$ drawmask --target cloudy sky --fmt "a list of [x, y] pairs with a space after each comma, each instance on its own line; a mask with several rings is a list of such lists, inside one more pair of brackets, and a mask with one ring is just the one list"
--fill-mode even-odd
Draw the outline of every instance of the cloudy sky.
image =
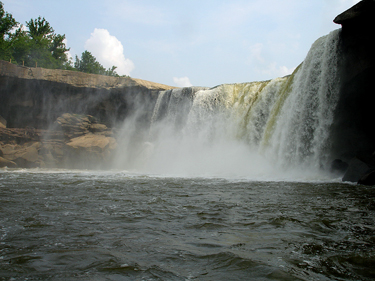
[[47, 0], [1, 0], [6, 11], [12, 14], [18, 22], [23, 24], [32, 18], [45, 17], [57, 34], [65, 34], [71, 55], [80, 57], [83, 51], [89, 50], [102, 65], [108, 68], [115, 65], [119, 74], [175, 86], [213, 86], [225, 83], [247, 82], [270, 79], [288, 74], [304, 59], [312, 43], [318, 38], [340, 27], [332, 22], [334, 17], [360, 1], [358, 0], [190, 0], [68, 0], [63, 1]]

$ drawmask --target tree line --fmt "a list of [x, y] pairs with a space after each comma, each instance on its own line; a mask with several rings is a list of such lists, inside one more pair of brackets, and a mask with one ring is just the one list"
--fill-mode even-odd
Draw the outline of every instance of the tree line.
[[120, 76], [115, 72], [116, 66], [107, 69], [101, 65], [93, 55], [86, 50], [82, 54], [80, 59], [77, 55], [74, 64], [68, 57], [67, 53], [70, 49], [64, 44], [65, 35], [57, 34], [46, 19], [39, 16], [37, 19], [31, 19], [27, 21], [25, 26], [16, 21], [12, 14], [5, 11], [3, 3], [0, 0], [0, 60], [4, 60], [9, 61], [15, 64], [31, 67], [40, 67], [54, 69], [62, 69], [79, 71], [89, 73], [113, 76]]

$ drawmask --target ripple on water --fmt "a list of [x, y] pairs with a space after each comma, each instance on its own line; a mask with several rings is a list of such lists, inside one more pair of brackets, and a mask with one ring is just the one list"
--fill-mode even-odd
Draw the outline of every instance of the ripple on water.
[[375, 191], [372, 187], [355, 186], [338, 183], [258, 182], [239, 180], [196, 178], [177, 178], [104, 172], [95, 173], [87, 171], [40, 171], [2, 171], [0, 194], [0, 280], [16, 279], [41, 280], [250, 280], [336, 280], [373, 280], [375, 276], [373, 268], [375, 260], [375, 240], [373, 235], [375, 228]]

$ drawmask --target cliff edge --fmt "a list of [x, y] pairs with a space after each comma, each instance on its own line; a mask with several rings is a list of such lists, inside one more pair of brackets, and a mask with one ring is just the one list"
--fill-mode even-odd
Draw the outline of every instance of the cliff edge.
[[35, 68], [18, 66], [5, 61], [0, 60], [0, 76], [20, 79], [37, 80], [68, 84], [74, 87], [99, 88], [108, 89], [141, 86], [149, 88], [147, 89], [166, 90], [171, 89], [175, 87], [165, 85], [144, 80], [127, 77], [117, 77], [91, 74], [75, 71], [55, 69]]
[[4, 61], [0, 61], [0, 167], [62, 167], [85, 168], [102, 168], [107, 166], [116, 147], [116, 136], [117, 128], [121, 125], [125, 118], [133, 115], [138, 112], [136, 125], [140, 127], [148, 126], [159, 91], [173, 89], [174, 87], [148, 81], [126, 77], [115, 77], [91, 74], [73, 71], [40, 68], [20, 67]]

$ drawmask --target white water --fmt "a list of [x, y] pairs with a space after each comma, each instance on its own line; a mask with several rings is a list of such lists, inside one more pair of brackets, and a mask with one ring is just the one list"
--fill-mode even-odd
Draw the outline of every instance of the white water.
[[121, 140], [115, 162], [115, 168], [133, 170], [149, 173], [190, 176], [246, 177], [259, 180], [266, 179], [312, 179], [327, 177], [321, 172], [330, 160], [330, 148], [329, 135], [338, 96], [337, 66], [339, 29], [319, 39], [314, 43], [305, 60], [291, 76], [262, 82], [224, 85], [209, 89], [193, 89], [189, 92], [179, 89], [160, 93], [154, 109], [150, 126], [147, 130], [139, 130], [135, 123], [136, 117], [127, 119], [123, 126]]

